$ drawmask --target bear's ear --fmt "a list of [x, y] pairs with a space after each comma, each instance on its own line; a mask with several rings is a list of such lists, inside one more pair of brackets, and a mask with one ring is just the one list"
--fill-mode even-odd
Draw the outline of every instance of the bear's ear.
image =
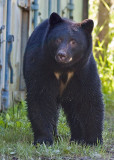
[[49, 21], [50, 25], [53, 26], [58, 23], [62, 22], [63, 20], [62, 19], [57, 13], [53, 12], [50, 16]]
[[94, 24], [93, 20], [89, 19], [84, 19], [86, 20], [82, 21], [81, 26], [85, 31], [91, 34], [92, 30], [93, 30]]

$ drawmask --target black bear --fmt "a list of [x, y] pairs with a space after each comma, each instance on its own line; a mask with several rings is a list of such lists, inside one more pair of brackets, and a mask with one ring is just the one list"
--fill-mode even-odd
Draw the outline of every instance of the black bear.
[[97, 142], [102, 143], [103, 117], [104, 119], [104, 106], [102, 97], [100, 79], [97, 70], [96, 63], [93, 56], [92, 51], [92, 38], [91, 34], [94, 26], [92, 19], [87, 19], [79, 23], [69, 20], [65, 18], [61, 18], [57, 13], [52, 13], [49, 18], [43, 22], [37, 27], [29, 38], [25, 52], [24, 59], [24, 75], [27, 91], [27, 96], [28, 114], [32, 127], [34, 135], [34, 144], [40, 143], [53, 144], [53, 136], [57, 134], [57, 125], [59, 110], [59, 105], [60, 103], [66, 115], [67, 119], [71, 132], [71, 140], [79, 143], [90, 144], [97, 144]]

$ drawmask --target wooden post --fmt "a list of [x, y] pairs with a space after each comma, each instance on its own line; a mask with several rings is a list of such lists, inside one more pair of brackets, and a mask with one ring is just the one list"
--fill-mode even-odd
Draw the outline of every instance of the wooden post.
[[83, 20], [88, 18], [88, 0], [83, 0], [83, 4], [82, 17]]

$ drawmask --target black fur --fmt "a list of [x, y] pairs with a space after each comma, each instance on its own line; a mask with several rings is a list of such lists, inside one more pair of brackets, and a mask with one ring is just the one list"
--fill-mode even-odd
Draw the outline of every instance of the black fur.
[[[34, 135], [34, 144], [41, 143], [39, 144], [46, 143], [53, 144], [53, 133], [56, 134], [57, 130], [56, 128], [57, 124], [59, 109], [58, 105], [61, 104], [63, 108], [67, 118], [71, 131], [71, 141], [75, 141], [84, 143], [89, 144], [97, 144], [97, 142], [102, 143], [103, 118], [104, 116], [104, 107], [102, 98], [101, 87], [99, 76], [97, 70], [96, 63], [93, 56], [92, 51], [92, 40], [91, 33], [93, 29], [93, 20], [86, 20], [81, 23], [76, 23], [70, 20], [62, 18], [55, 13], [52, 13], [51, 17], [39, 25], [34, 31], [28, 41], [24, 57], [24, 76], [27, 89], [27, 93], [28, 115], [31, 122]], [[68, 76], [69, 71], [74, 73], [74, 74], [69, 81], [66, 86], [61, 96], [60, 95], [60, 81], [66, 83]], [[55, 72], [60, 74], [59, 81], [55, 75]]]

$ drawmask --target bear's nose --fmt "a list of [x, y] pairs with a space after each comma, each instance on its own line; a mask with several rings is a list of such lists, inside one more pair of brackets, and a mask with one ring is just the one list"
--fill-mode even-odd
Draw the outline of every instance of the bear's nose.
[[59, 51], [57, 55], [59, 59], [60, 60], [64, 60], [67, 56], [66, 52], [61, 50], [62, 51]]

